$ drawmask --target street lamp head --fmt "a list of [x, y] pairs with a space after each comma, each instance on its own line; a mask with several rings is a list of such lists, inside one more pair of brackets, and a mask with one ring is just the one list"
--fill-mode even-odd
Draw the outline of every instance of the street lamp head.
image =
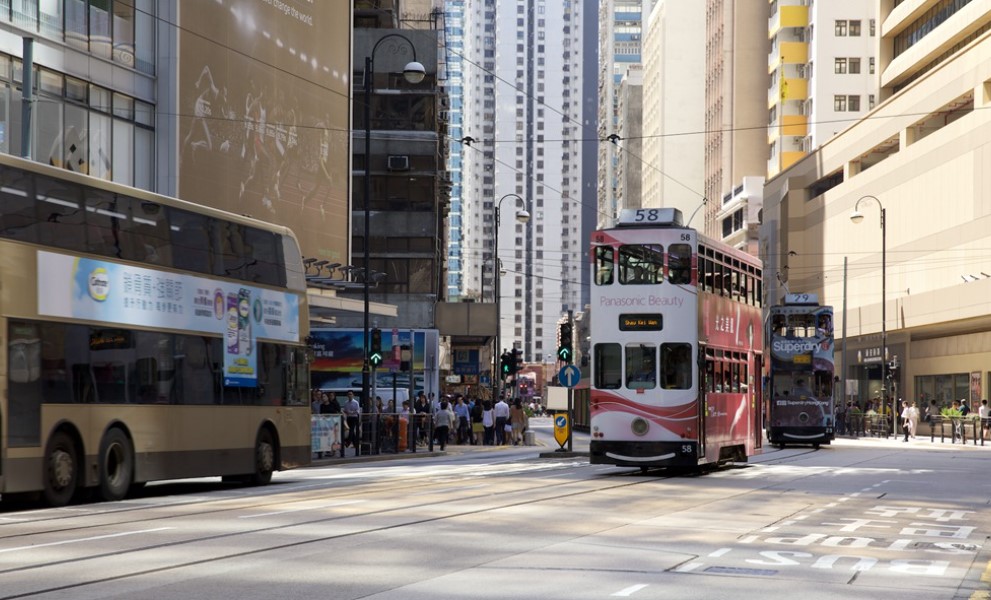
[[530, 218], [530, 213], [527, 211], [522, 209], [517, 211], [516, 216], [517, 221], [524, 224], [528, 222]]
[[410, 61], [404, 68], [404, 76], [407, 81], [412, 84], [418, 84], [425, 78], [426, 72], [423, 64], [416, 61]]
[[864, 214], [858, 210], [854, 210], [854, 212], [850, 214], [850, 219], [853, 223], [857, 224], [861, 223], [864, 219]]

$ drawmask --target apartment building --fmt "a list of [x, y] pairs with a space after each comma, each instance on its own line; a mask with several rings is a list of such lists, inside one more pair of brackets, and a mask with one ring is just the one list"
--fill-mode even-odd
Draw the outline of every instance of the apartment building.
[[[464, 70], [464, 135], [473, 139], [463, 152], [463, 278], [466, 295], [494, 300], [495, 278], [502, 271], [499, 328], [503, 347], [521, 347], [527, 362], [539, 362], [555, 352], [556, 321], [563, 312], [577, 307], [582, 295], [581, 284], [584, 253], [582, 243], [582, 139], [591, 135], [582, 123], [582, 87], [584, 4], [576, 1], [524, 0], [512, 3], [483, 0], [469, 4], [464, 17], [466, 53], [473, 67]], [[528, 223], [519, 223], [514, 217], [521, 208], [531, 214]], [[499, 235], [498, 257], [494, 257], [495, 235]], [[500, 207], [501, 223], [495, 224], [496, 207]]]

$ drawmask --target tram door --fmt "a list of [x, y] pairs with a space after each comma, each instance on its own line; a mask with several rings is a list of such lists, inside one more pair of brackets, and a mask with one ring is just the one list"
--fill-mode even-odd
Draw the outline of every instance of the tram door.
[[765, 413], [763, 398], [763, 387], [762, 382], [763, 364], [762, 355], [758, 354], [753, 354], [752, 367], [749, 373], [749, 378], [748, 385], [750, 392], [751, 412], [752, 416], [754, 447], [756, 449], [761, 448], [763, 444], [764, 417]]

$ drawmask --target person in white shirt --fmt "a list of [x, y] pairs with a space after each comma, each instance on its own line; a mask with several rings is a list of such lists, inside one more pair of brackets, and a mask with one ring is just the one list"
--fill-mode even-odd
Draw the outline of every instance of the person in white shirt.
[[510, 410], [509, 405], [501, 397], [494, 407], [496, 445], [502, 445], [506, 443], [505, 426], [508, 421], [510, 414]]

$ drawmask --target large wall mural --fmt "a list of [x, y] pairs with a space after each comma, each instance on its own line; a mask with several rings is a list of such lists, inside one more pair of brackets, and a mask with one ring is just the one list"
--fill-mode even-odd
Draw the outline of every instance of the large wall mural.
[[349, 2], [302, 0], [225, 0], [221, 2], [182, 2], [180, 44], [179, 195], [185, 199], [291, 227], [299, 238], [305, 255], [346, 262], [349, 215], [349, 151], [348, 144], [350, 79], [351, 11]]

